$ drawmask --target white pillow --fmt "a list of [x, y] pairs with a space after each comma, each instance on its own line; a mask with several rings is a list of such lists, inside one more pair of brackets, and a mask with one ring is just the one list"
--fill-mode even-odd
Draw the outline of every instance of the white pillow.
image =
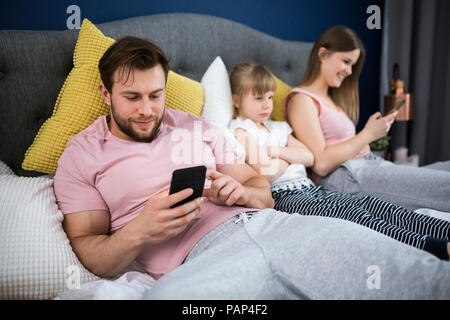
[[215, 125], [227, 128], [232, 118], [233, 113], [232, 106], [232, 98], [228, 72], [220, 56], [218, 56], [207, 69], [200, 82], [203, 86], [205, 91], [204, 104], [201, 116], [206, 119], [211, 123]]
[[10, 169], [8, 165], [2, 161], [0, 161], [0, 176], [1, 174], [14, 175], [14, 173], [12, 169]]
[[[38, 177], [21, 177], [14, 175], [0, 174], [0, 299], [50, 299], [65, 290], [77, 287], [84, 283], [100, 279], [85, 268], [77, 258], [62, 227], [63, 216], [57, 205], [53, 189], [53, 179]], [[0, 161], [1, 169], [5, 164]]]
[[204, 104], [201, 116], [204, 118], [219, 130], [225, 137], [232, 146], [234, 151], [240, 160], [245, 161], [245, 150], [237, 140], [228, 128], [228, 126], [232, 118], [233, 113], [232, 106], [232, 96], [227, 69], [220, 56], [217, 56], [207, 70], [200, 81], [204, 88]]

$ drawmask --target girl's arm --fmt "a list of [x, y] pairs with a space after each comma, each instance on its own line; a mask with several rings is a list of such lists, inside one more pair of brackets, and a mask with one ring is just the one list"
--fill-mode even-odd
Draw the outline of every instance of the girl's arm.
[[279, 158], [284, 160], [289, 163], [296, 163], [305, 165], [305, 167], [312, 167], [314, 163], [314, 156], [312, 152], [303, 144], [298, 140], [291, 134], [289, 134], [286, 147], [272, 147], [268, 148], [269, 155], [273, 158]]
[[246, 152], [246, 163], [250, 165], [254, 170], [271, 182], [281, 176], [289, 165], [289, 163], [282, 159], [269, 157], [268, 153], [266, 148], [260, 146], [256, 139], [247, 131], [243, 129], [239, 128], [235, 130], [235, 137], [244, 148]]
[[308, 96], [301, 94], [295, 94], [290, 100], [287, 107], [287, 119], [293, 130], [296, 137], [306, 145], [313, 153], [315, 160], [313, 167], [314, 171], [321, 176], [325, 176], [334, 170], [345, 161], [353, 158], [361, 152], [371, 142], [385, 135], [388, 131], [397, 113], [383, 117], [382, 118], [380, 113], [376, 113], [370, 117], [364, 129], [353, 137], [341, 143], [330, 146], [326, 146], [319, 120], [319, 112], [313, 100]]

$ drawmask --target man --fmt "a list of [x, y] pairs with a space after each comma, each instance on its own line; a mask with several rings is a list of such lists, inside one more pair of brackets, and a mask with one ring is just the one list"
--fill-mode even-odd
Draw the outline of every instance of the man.
[[[59, 206], [64, 214], [63, 226], [74, 250], [84, 265], [94, 273], [105, 278], [111, 278], [124, 271], [133, 262], [158, 280], [156, 285], [148, 294], [148, 298], [194, 298], [209, 299], [300, 298], [449, 297], [450, 265], [414, 248], [402, 244], [358, 225], [332, 219], [291, 215], [272, 210], [273, 203], [268, 182], [244, 163], [238, 163], [223, 137], [201, 118], [187, 113], [164, 108], [168, 63], [163, 50], [146, 40], [126, 36], [119, 40], [106, 51], [99, 64], [102, 82], [99, 87], [102, 97], [110, 108], [110, 114], [100, 118], [70, 141], [59, 161], [54, 186]], [[167, 192], [173, 170], [194, 165], [206, 165], [208, 183], [202, 197], [175, 208], [169, 207], [192, 194], [191, 188], [171, 195]], [[369, 290], [367, 283], [367, 268], [374, 263], [383, 271], [383, 290]], [[413, 261], [417, 267], [405, 276], [392, 271], [391, 264], [406, 264]], [[420, 292], [397, 292], [398, 285], [419, 284]], [[397, 255], [393, 258], [383, 251], [368, 250], [375, 244]], [[319, 233], [323, 241], [310, 240]], [[201, 139], [194, 133], [200, 127]], [[179, 150], [192, 150], [180, 156]], [[434, 268], [429, 268], [430, 259]]]
[[[181, 126], [191, 129], [198, 123], [202, 124], [205, 141], [209, 127], [206, 122], [192, 115], [164, 108], [168, 62], [163, 52], [153, 44], [136, 38], [128, 37], [114, 44], [105, 54], [99, 64], [102, 80], [99, 89], [104, 100], [110, 106], [111, 114], [98, 120], [69, 143], [60, 161], [55, 178], [55, 189], [60, 207], [64, 213], [73, 213], [65, 216], [64, 227], [81, 261], [94, 273], [102, 277], [111, 277], [122, 271], [135, 259], [151, 274], [157, 278], [180, 264], [198, 239], [218, 224], [250, 208], [262, 208], [274, 206], [268, 183], [246, 164], [223, 164], [229, 154], [222, 138], [220, 142], [216, 136], [200, 145], [201, 163], [179, 163], [178, 154], [170, 152], [181, 142], [175, 141], [173, 132]], [[208, 167], [207, 176], [212, 182], [208, 194], [209, 201], [202, 205], [203, 197], [173, 209], [169, 207], [190, 195], [193, 190], [187, 189], [169, 196], [167, 190], [173, 170], [202, 163]], [[144, 50], [142, 57], [136, 54]], [[193, 153], [196, 146], [191, 144]]]

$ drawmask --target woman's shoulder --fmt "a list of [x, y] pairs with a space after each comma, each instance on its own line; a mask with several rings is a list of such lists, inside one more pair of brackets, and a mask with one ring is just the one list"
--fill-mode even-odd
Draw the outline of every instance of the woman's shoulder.
[[296, 97], [294, 99], [299, 100], [311, 102], [318, 102], [320, 105], [320, 100], [318, 96], [311, 91], [308, 87], [296, 87], [292, 89], [292, 98]]
[[301, 109], [312, 109], [317, 110], [320, 114], [321, 108], [321, 100], [313, 93], [309, 91], [307, 87], [306, 88], [300, 87], [295, 87], [296, 91], [291, 91], [290, 97], [286, 104], [286, 107], [291, 106], [297, 108], [301, 107]]

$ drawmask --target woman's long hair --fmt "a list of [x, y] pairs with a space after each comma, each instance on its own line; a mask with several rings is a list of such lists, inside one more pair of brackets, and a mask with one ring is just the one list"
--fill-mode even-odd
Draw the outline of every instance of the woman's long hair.
[[360, 53], [358, 60], [352, 68], [352, 74], [343, 80], [339, 88], [329, 87], [328, 93], [335, 104], [341, 107], [356, 125], [359, 117], [359, 104], [358, 81], [365, 59], [365, 50], [362, 43], [354, 31], [344, 26], [335, 26], [326, 30], [315, 42], [310, 54], [307, 68], [303, 78], [298, 86], [305, 86], [309, 85], [316, 80], [320, 73], [321, 62], [318, 53], [320, 48], [323, 47], [330, 53], [337, 52], [347, 52], [359, 49]]

